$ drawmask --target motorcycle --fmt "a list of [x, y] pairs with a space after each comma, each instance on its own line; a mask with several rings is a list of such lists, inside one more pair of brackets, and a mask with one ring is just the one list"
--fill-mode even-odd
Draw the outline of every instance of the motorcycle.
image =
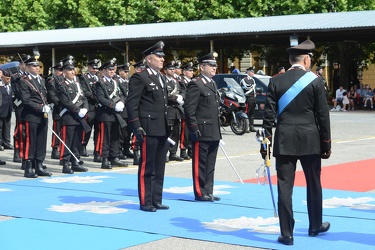
[[246, 132], [249, 127], [249, 120], [247, 114], [244, 112], [246, 107], [246, 99], [243, 90], [237, 82], [233, 79], [228, 78], [226, 81], [228, 83], [226, 87], [222, 87], [219, 91], [220, 95], [220, 121], [222, 127], [230, 126], [232, 131], [237, 135], [242, 135]]

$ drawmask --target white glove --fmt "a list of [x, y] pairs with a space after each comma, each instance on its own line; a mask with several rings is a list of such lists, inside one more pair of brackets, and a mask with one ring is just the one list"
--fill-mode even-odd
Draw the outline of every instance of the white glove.
[[125, 106], [123, 102], [121, 101], [120, 101], [116, 103], [115, 107], [115, 111], [120, 112], [122, 112]]
[[177, 95], [177, 100], [176, 101], [182, 106], [184, 103], [183, 97], [181, 95]]
[[43, 108], [42, 112], [45, 113], [50, 113], [51, 111], [51, 110], [50, 106], [46, 105], [44, 105]]
[[88, 110], [85, 108], [81, 108], [79, 111], [78, 116], [81, 118], [85, 117], [86, 113], [87, 115]]

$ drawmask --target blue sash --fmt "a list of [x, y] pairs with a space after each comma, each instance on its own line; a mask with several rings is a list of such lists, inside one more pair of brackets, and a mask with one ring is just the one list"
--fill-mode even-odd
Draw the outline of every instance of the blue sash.
[[308, 72], [304, 75], [287, 90], [278, 101], [278, 116], [279, 116], [290, 102], [308, 85], [318, 76], [313, 73], [309, 72]]

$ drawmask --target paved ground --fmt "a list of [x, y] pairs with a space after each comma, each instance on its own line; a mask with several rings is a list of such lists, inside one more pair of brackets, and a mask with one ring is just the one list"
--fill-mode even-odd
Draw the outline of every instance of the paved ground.
[[[374, 148], [375, 138], [375, 133], [374, 129], [375, 121], [375, 112], [369, 111], [352, 111], [348, 112], [330, 112], [331, 118], [332, 142], [332, 155], [330, 159], [323, 161], [323, 167], [342, 163], [375, 158], [375, 152]], [[226, 144], [224, 148], [234, 165], [238, 173], [243, 180], [247, 179], [254, 178], [256, 169], [263, 163], [259, 153], [259, 145], [255, 138], [255, 133], [248, 133], [242, 136], [235, 135], [231, 132], [229, 127], [222, 130], [224, 140]], [[132, 250], [149, 249], [219, 249], [223, 250], [242, 249], [258, 249], [255, 248], [208, 242], [172, 237], [167, 239], [161, 240], [138, 246], [127, 248]], [[20, 169], [20, 163], [12, 163], [13, 151], [5, 150], [0, 153], [1, 159], [6, 160], [8, 164], [0, 167], [0, 182], [7, 182], [20, 180], [24, 179], [23, 173]], [[216, 166], [215, 179], [225, 181], [238, 181], [237, 176], [229, 164], [220, 148]], [[174, 177], [191, 178], [191, 161], [185, 161], [180, 163], [174, 162], [168, 163], [166, 167], [166, 175]], [[54, 176], [64, 175], [61, 172], [62, 167], [58, 165], [58, 160], [50, 160], [51, 148], [47, 147], [47, 155], [45, 163]], [[101, 172], [100, 163], [94, 163], [91, 156], [83, 159], [87, 168], [92, 172]], [[131, 165], [127, 168], [114, 168], [112, 171], [135, 174], [137, 171], [137, 167]], [[353, 171], [360, 171], [366, 174], [366, 169], [353, 169]], [[0, 215], [0, 221], [13, 218], [5, 217]], [[93, 147], [92, 142], [88, 150], [90, 154], [92, 151]], [[48, 146], [50, 143], [51, 131], [49, 133]], [[132, 161], [124, 160], [131, 164]], [[262, 121], [256, 121], [259, 125]], [[275, 174], [274, 168], [271, 174]]]

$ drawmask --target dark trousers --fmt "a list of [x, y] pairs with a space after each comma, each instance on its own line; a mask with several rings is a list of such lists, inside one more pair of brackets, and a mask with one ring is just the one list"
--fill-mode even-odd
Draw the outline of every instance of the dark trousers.
[[[125, 126], [124, 128], [119, 127], [120, 131], [120, 148], [128, 150], [131, 146], [130, 140], [131, 132], [129, 126]], [[124, 119], [127, 123], [127, 119], [125, 118]]]
[[175, 145], [170, 144], [169, 149], [170, 154], [176, 154], [178, 148], [180, 135], [180, 120], [178, 119], [173, 119], [175, 120], [170, 120], [169, 123], [172, 127], [172, 131], [170, 137], [175, 143]]
[[[95, 112], [91, 111], [90, 110], [87, 114], [86, 121], [88, 125], [89, 125], [91, 129], [94, 127], [94, 145], [96, 145], [98, 134], [98, 126], [95, 117]], [[83, 135], [82, 145], [86, 147], [90, 139], [92, 130], [91, 130], [88, 132], [83, 131], [84, 137]]]
[[254, 97], [246, 96], [247, 113], [249, 120], [250, 125], [254, 125], [254, 118], [256, 103], [256, 98]]
[[280, 228], [282, 236], [293, 236], [293, 233], [295, 221], [293, 216], [292, 199], [293, 190], [297, 160], [300, 160], [304, 172], [307, 185], [307, 204], [309, 219], [309, 228], [318, 229], [322, 223], [322, 190], [320, 178], [321, 172], [321, 159], [319, 155], [307, 155], [305, 156], [276, 156], [276, 166], [278, 181], [278, 208]]
[[23, 134], [24, 135], [23, 142], [23, 160], [33, 160], [35, 159], [42, 162], [44, 161], [46, 153], [47, 136], [48, 128], [46, 122], [37, 123], [26, 121], [22, 122], [24, 131]]
[[190, 141], [189, 130], [187, 126], [186, 121], [187, 120], [183, 119], [181, 121], [181, 125], [180, 142], [180, 149], [182, 150], [186, 149], [190, 149], [191, 151], [191, 145]]
[[99, 153], [101, 157], [113, 159], [119, 156], [120, 149], [119, 146], [120, 137], [119, 132], [120, 132], [119, 123], [116, 121], [111, 122], [107, 121], [104, 121], [100, 122], [100, 138]]
[[8, 117], [0, 118], [0, 140], [3, 145], [7, 144], [10, 145], [11, 143], [10, 139], [11, 129], [11, 115], [6, 116]]
[[[54, 119], [53, 122], [53, 126], [52, 128], [55, 133], [61, 137], [60, 135], [61, 125], [60, 120], [58, 119]], [[57, 149], [59, 146], [61, 142], [60, 141], [56, 136], [56, 135], [52, 133], [51, 147]]]
[[[82, 126], [80, 124], [78, 125], [63, 125], [61, 129], [61, 138], [69, 149], [70, 149], [77, 159], [81, 158], [80, 157], [80, 153], [82, 145], [81, 142], [81, 138], [83, 130]], [[61, 143], [60, 154], [60, 160], [64, 160], [72, 162], [76, 161], [76, 160], [69, 150], [62, 144]]]
[[193, 154], [192, 157], [192, 166], [193, 184], [193, 188], [195, 197], [200, 197], [206, 195], [213, 194], [214, 179], [214, 175], [216, 160], [217, 153], [219, 144], [219, 141], [196, 141], [192, 143]]
[[168, 148], [167, 137], [165, 136], [145, 136], [144, 141], [140, 144], [141, 152], [139, 161], [138, 176], [138, 190], [140, 205], [151, 205], [157, 203], [162, 204], [162, 194], [164, 179], [166, 156]]

